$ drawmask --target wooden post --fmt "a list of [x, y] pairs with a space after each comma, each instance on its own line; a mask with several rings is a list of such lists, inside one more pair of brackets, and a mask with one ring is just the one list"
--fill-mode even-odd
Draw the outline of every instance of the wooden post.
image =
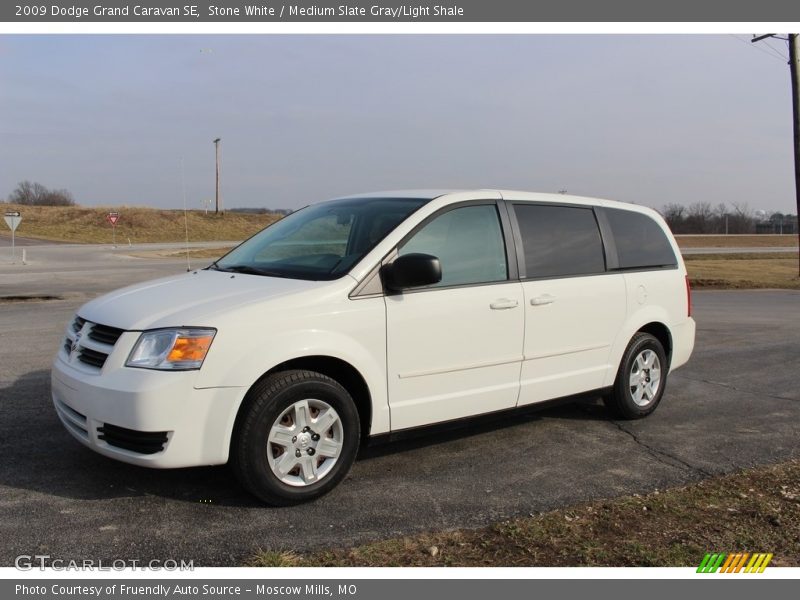
[[219, 215], [220, 209], [220, 164], [219, 145], [222, 138], [216, 138], [213, 142], [215, 146], [215, 161], [216, 167], [215, 171], [216, 175], [215, 196], [216, 200], [215, 209], [215, 213]]
[[[798, 34], [788, 34], [789, 56], [792, 90], [794, 166], [796, 200], [798, 223], [798, 240], [800, 244], [800, 89], [798, 86]], [[800, 277], [800, 254], [798, 260], [798, 274]]]

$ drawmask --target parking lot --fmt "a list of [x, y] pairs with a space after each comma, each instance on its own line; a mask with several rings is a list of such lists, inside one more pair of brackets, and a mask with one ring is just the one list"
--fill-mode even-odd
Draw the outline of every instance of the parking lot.
[[471, 527], [598, 498], [682, 485], [716, 474], [799, 456], [800, 394], [796, 379], [800, 364], [800, 291], [697, 291], [694, 296], [699, 338], [690, 364], [671, 375], [664, 402], [651, 418], [634, 422], [611, 421], [600, 404], [563, 407], [496, 424], [364, 450], [347, 480], [322, 500], [298, 507], [277, 509], [261, 506], [242, 490], [225, 466], [156, 472], [104, 459], [74, 441], [58, 422], [49, 398], [49, 367], [72, 313], [89, 298], [126, 284], [186, 270], [186, 260], [137, 259], [106, 246], [27, 245], [28, 265], [8, 264], [6, 247], [0, 260], [0, 296], [49, 296], [57, 299], [0, 302], [0, 537], [0, 566], [11, 566], [19, 554], [45, 554], [64, 559], [186, 559], [198, 566], [240, 565], [258, 549], [293, 550], [346, 545], [426, 530]]

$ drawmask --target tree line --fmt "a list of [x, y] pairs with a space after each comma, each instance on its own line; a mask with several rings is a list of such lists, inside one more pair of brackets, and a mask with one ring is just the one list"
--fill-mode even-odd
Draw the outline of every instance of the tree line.
[[26, 180], [19, 183], [7, 198], [8, 203], [33, 206], [33, 205], [44, 206], [72, 206], [76, 204], [70, 192], [65, 189], [50, 189], [43, 185], [37, 182], [31, 182]]
[[700, 201], [687, 206], [676, 203], [667, 204], [659, 211], [674, 234], [737, 234], [760, 233], [797, 233], [797, 216], [778, 212], [754, 211], [745, 203], [733, 203], [730, 207], [724, 203], [720, 203], [715, 206], [708, 202]]

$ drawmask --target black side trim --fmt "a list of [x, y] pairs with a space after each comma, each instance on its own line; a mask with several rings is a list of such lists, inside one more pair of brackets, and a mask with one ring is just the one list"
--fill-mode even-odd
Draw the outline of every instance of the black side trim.
[[605, 209], [601, 206], [595, 206], [594, 210], [600, 231], [605, 254], [607, 271], [616, 271], [619, 267], [619, 259], [615, 240]]
[[520, 269], [518, 265], [518, 257], [517, 244], [515, 240], [509, 213], [509, 209], [505, 200], [501, 199], [497, 202], [505, 244], [507, 261], [508, 275], [509, 280], [519, 280], [520, 276]]
[[465, 417], [417, 427], [409, 428], [371, 436], [367, 441], [368, 446], [378, 445], [411, 438], [419, 437], [439, 432], [451, 431], [461, 429], [479, 424], [501, 421], [512, 416], [533, 413], [553, 407], [597, 398], [611, 393], [613, 387], [605, 387], [570, 396], [566, 396], [523, 406], [500, 410], [473, 416]]

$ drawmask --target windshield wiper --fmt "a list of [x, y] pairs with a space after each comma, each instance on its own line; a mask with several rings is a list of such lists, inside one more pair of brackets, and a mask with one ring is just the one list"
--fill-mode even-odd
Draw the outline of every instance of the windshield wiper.
[[215, 263], [214, 264], [216, 269], [221, 271], [264, 276], [287, 278], [288, 275], [278, 272], [265, 269], [261, 269], [247, 265], [236, 265], [221, 267]]

